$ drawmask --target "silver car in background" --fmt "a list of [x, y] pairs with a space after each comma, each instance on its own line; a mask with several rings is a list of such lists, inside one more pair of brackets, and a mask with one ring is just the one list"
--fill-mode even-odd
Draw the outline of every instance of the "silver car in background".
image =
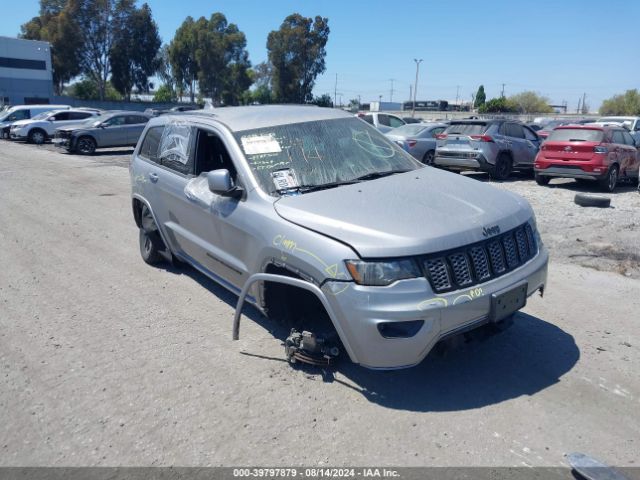
[[412, 123], [394, 129], [385, 134], [387, 137], [396, 143], [418, 160], [425, 164], [432, 165], [435, 156], [436, 142], [436, 135], [440, 134], [447, 128], [447, 124], [435, 123]]
[[57, 129], [53, 141], [56, 146], [64, 148], [68, 151], [88, 155], [92, 154], [99, 148], [135, 146], [148, 121], [152, 116], [147, 113], [127, 111], [107, 112], [93, 121], [89, 121], [71, 126]]
[[533, 130], [520, 122], [501, 119], [499, 120], [470, 120], [452, 121], [445, 131], [438, 136], [434, 165], [455, 171], [470, 170], [486, 171], [495, 180], [506, 180], [514, 169], [523, 170], [532, 170], [535, 158], [540, 148], [541, 140]]
[[[477, 181], [422, 165], [374, 128], [345, 112], [327, 108], [275, 105], [224, 108], [154, 118], [149, 122], [133, 155], [130, 167], [133, 218], [139, 230], [139, 250], [144, 261], [151, 264], [176, 258], [191, 265], [232, 292], [243, 295], [264, 314], [328, 338], [336, 335], [340, 346], [353, 362], [371, 368], [401, 368], [419, 363], [440, 339], [487, 324], [505, 325], [531, 294], [545, 289], [548, 255], [539, 237], [532, 208], [522, 197]], [[226, 335], [227, 321], [212, 326], [212, 334]], [[158, 302], [168, 301], [158, 289]]]
[[71, 109], [67, 110], [56, 110], [40, 114], [28, 120], [23, 120], [13, 123], [10, 129], [10, 138], [13, 140], [25, 140], [31, 143], [38, 144], [42, 144], [54, 136], [56, 129], [66, 126], [73, 125], [91, 118], [99, 116], [99, 112], [95, 110], [79, 109]]

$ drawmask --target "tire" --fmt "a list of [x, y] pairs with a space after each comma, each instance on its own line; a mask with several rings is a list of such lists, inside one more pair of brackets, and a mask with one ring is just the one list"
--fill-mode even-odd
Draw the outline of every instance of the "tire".
[[28, 137], [28, 142], [34, 144], [39, 145], [44, 144], [47, 138], [47, 136], [46, 132], [40, 129], [33, 129], [29, 132]]
[[2, 139], [3, 139], [7, 140], [10, 139], [10, 134], [8, 129], [2, 129], [1, 134]]
[[574, 196], [574, 202], [578, 205], [585, 207], [590, 207], [609, 208], [611, 201], [611, 199], [607, 197], [590, 195], [579, 193]]
[[81, 154], [86, 155], [90, 155], [94, 153], [97, 147], [95, 140], [92, 138], [87, 136], [83, 136], [78, 139], [76, 143], [75, 151]]
[[495, 165], [489, 170], [489, 174], [492, 179], [500, 181], [503, 181], [509, 178], [512, 170], [512, 163], [511, 159], [509, 155], [505, 153], [500, 153], [496, 159]]
[[425, 153], [425, 154], [422, 160], [422, 163], [426, 165], [433, 165], [435, 155], [435, 151], [434, 150], [430, 150]]
[[150, 211], [146, 205], [143, 205], [141, 212], [141, 226], [139, 230], [139, 245], [140, 251], [143, 261], [150, 265], [155, 265], [163, 261], [164, 258], [160, 252], [164, 250], [164, 245], [157, 229], [157, 226]]
[[547, 176], [543, 176], [536, 173], [535, 172], [534, 176], [536, 183], [541, 186], [545, 186], [549, 184], [551, 178]]
[[600, 189], [605, 192], [609, 192], [609, 193], [614, 191], [616, 187], [618, 179], [618, 169], [617, 165], [613, 165], [608, 171], [606, 177], [599, 181]]

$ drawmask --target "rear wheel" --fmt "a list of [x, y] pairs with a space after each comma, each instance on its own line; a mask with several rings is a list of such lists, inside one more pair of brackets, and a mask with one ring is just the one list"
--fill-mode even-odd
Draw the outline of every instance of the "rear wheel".
[[10, 134], [9, 129], [2, 129], [1, 134], [2, 139], [8, 139], [10, 138]]
[[544, 186], [548, 185], [550, 181], [550, 177], [540, 175], [536, 173], [534, 175], [535, 180], [538, 185]]
[[94, 139], [90, 137], [85, 136], [78, 139], [76, 146], [76, 151], [84, 155], [90, 155], [94, 153], [96, 149], [96, 143]]
[[28, 139], [29, 143], [33, 143], [34, 144], [39, 145], [43, 144], [46, 140], [47, 136], [45, 132], [43, 130], [39, 129], [34, 129], [30, 131], [28, 135]]
[[433, 151], [435, 150], [430, 150], [425, 153], [425, 154], [422, 160], [422, 163], [428, 165], [433, 165], [435, 152]]
[[606, 192], [613, 192], [616, 187], [618, 179], [618, 167], [614, 164], [609, 170], [607, 174], [603, 179], [599, 181], [599, 185], [602, 190]]
[[492, 179], [502, 181], [508, 179], [511, 173], [512, 169], [512, 163], [511, 159], [509, 155], [505, 153], [500, 153], [496, 159], [495, 165], [490, 169], [489, 174]]
[[164, 245], [158, 231], [157, 226], [149, 209], [146, 205], [143, 205], [141, 212], [141, 226], [139, 230], [139, 242], [140, 252], [143, 259], [147, 264], [154, 265], [159, 263], [164, 259], [160, 252], [164, 250]]

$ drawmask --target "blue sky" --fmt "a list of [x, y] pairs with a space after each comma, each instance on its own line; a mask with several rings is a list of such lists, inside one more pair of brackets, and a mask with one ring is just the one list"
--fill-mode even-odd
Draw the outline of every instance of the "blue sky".
[[[574, 110], [583, 92], [592, 110], [597, 108], [602, 100], [627, 89], [640, 87], [640, 63], [638, 59], [640, 0], [539, 0], [531, 1], [509, 0], [406, 0], [402, 1], [326, 0], [182, 0], [178, 2], [163, 0], [149, 0], [164, 43], [170, 41], [176, 29], [186, 16], [209, 16], [215, 11], [220, 11], [246, 34], [251, 62], [255, 64], [267, 59], [266, 40], [269, 31], [277, 29], [286, 15], [295, 12], [308, 16], [328, 16], [331, 30], [327, 47], [326, 73], [317, 79], [315, 94], [333, 93], [336, 73], [338, 77], [338, 92], [345, 102], [360, 95], [363, 101], [390, 99], [391, 79], [395, 79], [393, 101], [407, 100], [415, 75], [414, 58], [422, 58], [418, 88], [418, 98], [455, 100], [457, 90], [461, 99], [469, 100], [480, 84], [484, 84], [488, 97], [498, 96], [504, 82], [506, 96], [531, 89], [547, 96], [555, 103], [567, 102]], [[38, 0], [22, 0], [18, 2], [4, 1], [0, 35], [16, 36], [20, 25], [38, 13]]]

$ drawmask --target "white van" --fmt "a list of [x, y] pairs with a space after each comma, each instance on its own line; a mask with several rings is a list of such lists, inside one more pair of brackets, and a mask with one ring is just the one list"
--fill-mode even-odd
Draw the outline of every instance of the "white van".
[[54, 110], [66, 110], [72, 108], [68, 105], [18, 105], [20, 106], [15, 106], [1, 112], [0, 115], [0, 136], [4, 139], [9, 139], [10, 133], [10, 127], [13, 122], [21, 120], [29, 119], [41, 113]]

